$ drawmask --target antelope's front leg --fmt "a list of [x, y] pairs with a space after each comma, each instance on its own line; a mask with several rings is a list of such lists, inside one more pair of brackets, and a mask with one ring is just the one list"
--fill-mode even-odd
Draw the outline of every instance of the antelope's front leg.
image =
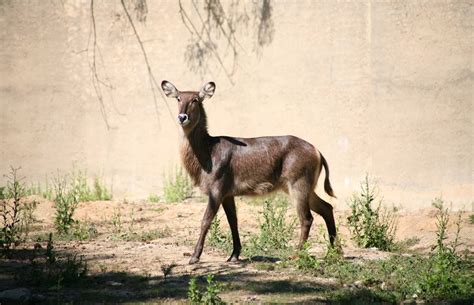
[[208, 204], [201, 223], [201, 230], [200, 235], [198, 240], [193, 254], [188, 264], [193, 264], [199, 261], [200, 257], [202, 253], [205, 239], [210, 226], [218, 210], [220, 202], [217, 201], [214, 196], [209, 196]]

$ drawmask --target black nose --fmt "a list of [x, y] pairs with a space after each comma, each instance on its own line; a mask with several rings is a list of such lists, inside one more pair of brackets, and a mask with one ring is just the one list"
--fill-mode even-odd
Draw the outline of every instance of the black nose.
[[178, 115], [178, 119], [180, 123], [182, 123], [188, 119], [188, 115], [183, 113], [182, 113]]

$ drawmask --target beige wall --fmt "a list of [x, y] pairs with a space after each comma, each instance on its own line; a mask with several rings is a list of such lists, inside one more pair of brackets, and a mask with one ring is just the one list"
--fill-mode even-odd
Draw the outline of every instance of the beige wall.
[[[473, 27], [473, 1], [288, 1], [273, 1], [274, 38], [271, 44], [256, 52], [253, 28], [238, 33], [237, 37], [245, 50], [239, 50], [238, 66], [232, 77], [233, 85], [212, 59], [209, 71], [202, 75], [190, 71], [183, 57], [190, 35], [181, 21], [177, 1], [149, 1], [147, 23], [136, 23], [158, 82], [164, 79], [172, 81], [180, 89], [196, 90], [208, 79], [217, 83], [216, 95], [206, 103], [211, 133], [244, 136], [292, 134], [312, 142], [325, 154], [330, 166], [332, 183], [340, 199], [332, 202], [340, 209], [367, 172], [376, 179], [387, 202], [411, 209], [429, 206], [432, 198], [441, 195], [457, 208], [473, 209]], [[103, 174], [117, 197], [146, 197], [161, 190], [163, 173], [178, 162], [179, 131], [159, 95], [154, 105], [143, 57], [118, 1], [96, 1], [97, 40], [102, 56], [97, 62], [99, 76], [112, 85], [114, 89], [103, 88], [105, 111], [111, 129], [106, 128], [91, 80], [90, 14], [88, 1], [5, 1], [0, 1], [0, 132], [0, 172], [5, 173], [10, 165], [21, 165], [29, 181], [42, 181], [45, 174], [69, 170], [73, 164], [86, 169], [92, 174]], [[222, 51], [225, 67], [232, 67], [232, 58]], [[168, 100], [175, 117], [176, 102]], [[189, 14], [197, 22], [197, 14]]]

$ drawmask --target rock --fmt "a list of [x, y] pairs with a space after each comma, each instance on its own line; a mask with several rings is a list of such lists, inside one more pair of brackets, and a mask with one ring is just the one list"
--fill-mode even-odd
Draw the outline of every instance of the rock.
[[26, 288], [15, 288], [17, 289], [5, 290], [1, 292], [0, 293], [0, 304], [3, 303], [8, 303], [12, 302], [17, 303], [29, 303], [32, 297], [32, 294], [30, 290]]
[[381, 291], [382, 290], [386, 290], [387, 286], [385, 282], [382, 282], [380, 286]]
[[354, 282], [354, 286], [358, 288], [362, 288], [363, 286], [363, 281], [361, 280], [356, 281]]

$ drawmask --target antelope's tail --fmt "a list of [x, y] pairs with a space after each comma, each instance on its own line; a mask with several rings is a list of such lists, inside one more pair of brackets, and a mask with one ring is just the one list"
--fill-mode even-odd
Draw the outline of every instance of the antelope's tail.
[[329, 179], [329, 168], [326, 160], [322, 154], [321, 155], [322, 167], [323, 165], [326, 175], [325, 173], [324, 188], [325, 192], [332, 197], [336, 198]]

